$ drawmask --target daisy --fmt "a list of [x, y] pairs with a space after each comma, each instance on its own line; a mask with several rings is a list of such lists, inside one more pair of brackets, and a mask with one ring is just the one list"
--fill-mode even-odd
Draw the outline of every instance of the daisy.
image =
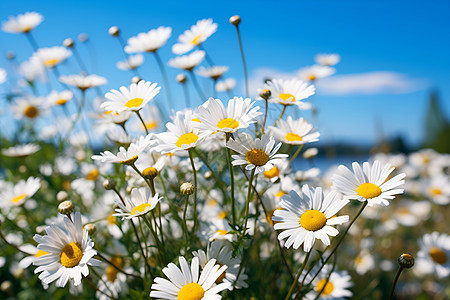
[[181, 150], [188, 150], [198, 145], [208, 134], [207, 132], [200, 133], [198, 129], [193, 127], [192, 114], [191, 110], [184, 113], [180, 110], [175, 116], [173, 122], [169, 122], [166, 124], [167, 132], [157, 134], [155, 136], [158, 141], [158, 144], [153, 150], [162, 154], [170, 153], [174, 153]]
[[36, 234], [33, 238], [38, 244], [37, 248], [48, 253], [39, 257], [34, 260], [33, 265], [39, 266], [34, 273], [40, 273], [39, 278], [43, 283], [48, 284], [56, 280], [56, 286], [60, 287], [64, 287], [69, 279], [72, 279], [75, 286], [77, 286], [81, 283], [82, 275], [87, 277], [89, 273], [88, 265], [95, 266], [100, 265], [100, 262], [92, 257], [98, 253], [93, 248], [94, 244], [89, 237], [87, 230], [83, 229], [80, 212], [76, 212], [73, 216], [73, 222], [66, 216], [64, 216], [64, 223], [59, 225], [55, 224], [50, 225], [45, 229], [47, 234], [43, 236]]
[[236, 80], [233, 78], [227, 78], [227, 79], [219, 81], [216, 82], [215, 86], [215, 90], [218, 92], [228, 92], [232, 90], [233, 90], [236, 85]]
[[[229, 241], [225, 240], [217, 240], [219, 241], [214, 241], [208, 244], [207, 251], [200, 250], [192, 252], [193, 256], [199, 258], [200, 265], [203, 269], [211, 259], [215, 259], [217, 264], [221, 266], [228, 266], [228, 269], [214, 282], [217, 284], [224, 282], [229, 284], [229, 290], [233, 290], [234, 287], [238, 288], [247, 288], [248, 284], [244, 281], [249, 277], [247, 275], [242, 273], [237, 277], [239, 273], [241, 261], [241, 257], [239, 256], [232, 259], [232, 245]], [[236, 278], [238, 280], [236, 283]]]
[[119, 153], [115, 155], [109, 151], [101, 152], [100, 155], [93, 155], [91, 159], [98, 160], [103, 162], [116, 163], [121, 163], [126, 165], [130, 165], [134, 163], [138, 159], [139, 155], [154, 143], [151, 139], [153, 135], [147, 135], [145, 138], [141, 136], [136, 142], [130, 144], [127, 150], [123, 147], [119, 147]]
[[[127, 276], [119, 271], [113, 266], [108, 264], [105, 271], [105, 274], [101, 276], [101, 280], [97, 281], [99, 291], [96, 292], [96, 297], [100, 300], [109, 300], [112, 299], [106, 295], [112, 294], [111, 295], [113, 298], [118, 299], [121, 292], [126, 292], [127, 288], [126, 282]], [[120, 267], [118, 268], [123, 268], [123, 259], [118, 256], [114, 256], [109, 259], [114, 265]]]
[[198, 50], [188, 55], [180, 56], [173, 58], [169, 60], [168, 65], [175, 68], [182, 69], [188, 71], [192, 71], [197, 65], [201, 63], [205, 56], [205, 52], [202, 50]]
[[20, 64], [18, 71], [20, 75], [24, 77], [24, 78], [27, 82], [32, 83], [38, 80], [44, 82], [48, 81], [47, 73], [45, 68], [42, 64], [37, 57], [32, 56], [30, 59]]
[[263, 113], [258, 111], [260, 107], [259, 106], [251, 108], [256, 103], [249, 98], [244, 99], [240, 97], [235, 97], [229, 100], [227, 108], [226, 109], [221, 101], [222, 100], [211, 98], [202, 105], [198, 107], [198, 112], [195, 116], [201, 122], [195, 122], [194, 126], [204, 130], [215, 132], [233, 133], [242, 128], [246, 128], [251, 124], [256, 122], [254, 119]]
[[315, 60], [317, 64], [324, 66], [333, 66], [337, 64], [340, 60], [340, 56], [337, 54], [319, 54], [315, 56]]
[[317, 129], [312, 127], [314, 126], [302, 118], [297, 120], [293, 120], [289, 115], [286, 121], [281, 119], [277, 123], [277, 127], [269, 126], [268, 129], [274, 137], [283, 142], [290, 145], [299, 145], [307, 143], [315, 142], [319, 140], [320, 133], [315, 130]]
[[246, 133], [239, 133], [237, 138], [229, 140], [226, 145], [229, 148], [239, 153], [239, 155], [232, 155], [234, 160], [232, 162], [233, 166], [244, 165], [248, 165], [244, 168], [247, 170], [252, 170], [256, 168], [256, 174], [258, 174], [272, 169], [274, 165], [282, 163], [281, 158], [288, 157], [288, 154], [275, 154], [281, 146], [280, 142], [274, 147], [275, 143], [275, 139], [271, 136], [265, 134], [260, 138], [253, 139], [251, 135]]
[[124, 61], [118, 61], [116, 65], [118, 69], [126, 71], [135, 69], [142, 65], [142, 64], [144, 61], [144, 56], [141, 54], [137, 54], [135, 55], [131, 55]]
[[128, 39], [128, 44], [125, 48], [125, 52], [129, 53], [148, 52], [153, 52], [164, 46], [171, 35], [172, 29], [173, 28], [161, 26], [151, 30], [146, 33], [140, 33], [136, 36]]
[[201, 225], [200, 230], [198, 234], [201, 239], [211, 242], [217, 240], [224, 240], [233, 241], [234, 237], [234, 233], [228, 233], [233, 231], [228, 222], [223, 215], [224, 214], [219, 213], [216, 219], [212, 219], [208, 222], [202, 222]]
[[41, 23], [43, 20], [43, 16], [36, 12], [27, 12], [23, 14], [19, 14], [17, 17], [10, 16], [8, 20], [2, 23], [2, 30], [6, 32], [13, 33], [28, 33]]
[[132, 83], [127, 89], [124, 85], [120, 88], [120, 92], [114, 89], [113, 89], [104, 96], [109, 99], [100, 106], [107, 111], [112, 111], [119, 114], [123, 111], [127, 110], [132, 111], [138, 111], [142, 108], [158, 94], [161, 88], [162, 87], [157, 87], [157, 83], [153, 83], [149, 81], [144, 81], [142, 80], [137, 83]]
[[65, 104], [72, 99], [73, 95], [73, 93], [69, 90], [65, 90], [61, 92], [53, 91], [47, 96], [47, 101], [50, 105], [54, 106], [61, 105], [61, 106]]
[[403, 177], [407, 176], [403, 173], [399, 174], [388, 180], [389, 175], [393, 172], [395, 168], [391, 168], [391, 164], [386, 164], [383, 168], [379, 161], [375, 161], [372, 166], [368, 162], [364, 162], [363, 168], [356, 162], [352, 163], [353, 172], [341, 164], [338, 168], [342, 175], [335, 174], [332, 178], [333, 184], [333, 188], [342, 193], [346, 199], [352, 199], [362, 201], [368, 201], [368, 205], [371, 206], [378, 204], [385, 206], [389, 205], [389, 200], [395, 199], [394, 195], [403, 193], [403, 189], [395, 189], [404, 183]]
[[93, 87], [97, 87], [103, 85], [105, 85], [107, 82], [106, 78], [103, 77], [98, 75], [93, 74], [87, 75], [82, 74], [80, 75], [63, 75], [59, 77], [59, 81], [69, 85], [74, 86], [83, 91]]
[[373, 270], [375, 266], [375, 260], [368, 249], [363, 249], [354, 260], [354, 268], [356, 272], [360, 275], [363, 275], [369, 271]]
[[4, 156], [13, 157], [25, 157], [35, 153], [40, 150], [40, 146], [36, 144], [34, 144], [28, 143], [30, 144], [17, 145], [6, 149], [2, 149], [2, 153]]
[[292, 190], [288, 194], [283, 196], [280, 205], [282, 209], [275, 211], [272, 220], [277, 222], [274, 226], [275, 230], [286, 229], [278, 235], [278, 239], [282, 240], [288, 237], [285, 243], [285, 247], [288, 248], [293, 245], [293, 249], [297, 249], [302, 243], [305, 253], [311, 250], [316, 239], [320, 239], [326, 246], [330, 245], [330, 240], [329, 236], [336, 236], [339, 232], [331, 225], [341, 225], [349, 220], [349, 216], [335, 216], [350, 201], [346, 199], [339, 199], [339, 195], [333, 190], [324, 197], [324, 195], [321, 187], [311, 188], [307, 185], [303, 185], [301, 194]]
[[[320, 295], [320, 299], [339, 299], [343, 300], [348, 297], [352, 297], [352, 292], [348, 289], [354, 285], [351, 281], [351, 276], [345, 271], [339, 272], [335, 271], [331, 272], [331, 265], [326, 265], [317, 277], [312, 283], [313, 290], [304, 296], [306, 299], [311, 300], [317, 299], [318, 293], [322, 291]], [[312, 274], [317, 273], [315, 272], [311, 272]]]
[[305, 81], [309, 81], [312, 82], [319, 79], [333, 75], [336, 71], [334, 68], [327, 66], [318, 65], [314, 65], [312, 66], [303, 68], [299, 70], [297, 76], [301, 79]]
[[274, 103], [278, 103], [286, 106], [291, 105], [297, 105], [299, 109], [303, 109], [303, 110], [311, 108], [311, 104], [303, 102], [301, 101], [315, 94], [315, 87], [299, 79], [294, 78], [289, 80], [276, 79], [269, 81], [265, 84], [265, 89], [271, 90], [271, 97], [269, 98], [269, 102]]
[[26, 118], [30, 120], [33, 120], [37, 118], [46, 114], [47, 112], [46, 107], [44, 107], [44, 99], [41, 97], [35, 98], [37, 97], [28, 96], [24, 98], [17, 98], [15, 104], [11, 105], [11, 109], [17, 119], [22, 119]]
[[450, 201], [450, 181], [448, 176], [444, 175], [433, 176], [430, 180], [423, 181], [426, 182], [424, 190], [426, 191], [426, 195], [435, 203], [441, 205], [447, 205]]
[[72, 52], [67, 49], [67, 48], [60, 46], [54, 46], [56, 47], [45, 48], [41, 48], [36, 51], [33, 55], [35, 57], [46, 67], [48, 68], [52, 68], [56, 66], [65, 60], [72, 55]]
[[122, 202], [116, 201], [118, 208], [116, 209], [116, 213], [111, 216], [122, 217], [122, 219], [133, 219], [131, 218], [142, 216], [154, 209], [162, 198], [156, 192], [155, 196], [150, 196], [149, 188], [134, 188], [131, 193], [131, 198], [126, 198], [126, 202], [124, 206]]
[[218, 293], [228, 288], [230, 283], [221, 283], [215, 286], [215, 282], [225, 271], [228, 266], [221, 266], [217, 264], [215, 259], [211, 259], [205, 266], [200, 275], [199, 268], [199, 257], [193, 257], [190, 267], [184, 257], [179, 256], [180, 269], [175, 264], [171, 263], [161, 271], [167, 276], [168, 280], [160, 277], [156, 277], [151, 287], [150, 297], [161, 299], [199, 300], [202, 299], [223, 299]]
[[450, 236], [445, 233], [432, 232], [434, 233], [424, 235], [419, 241], [420, 250], [417, 254], [416, 265], [415, 270], [422, 274], [428, 274], [435, 273], [440, 278], [448, 277], [450, 273]]
[[207, 38], [216, 32], [218, 25], [210, 18], [208, 19], [203, 19], [198, 21], [195, 25], [191, 26], [190, 30], [187, 30], [182, 34], [178, 37], [178, 43], [174, 44], [172, 48], [173, 53], [178, 55], [186, 53], [193, 49], [195, 47], [200, 45], [205, 42]]
[[225, 66], [213, 66], [209, 68], [201, 67], [197, 70], [197, 74], [204, 77], [208, 77], [211, 78], [216, 81], [217, 80], [222, 77], [224, 73], [226, 73], [229, 69], [229, 67]]
[[14, 184], [8, 184], [7, 188], [0, 195], [0, 207], [4, 207], [17, 206], [22, 205], [25, 201], [33, 196], [41, 186], [40, 180], [38, 178], [30, 177], [26, 180], [20, 180], [17, 184], [13, 185]]

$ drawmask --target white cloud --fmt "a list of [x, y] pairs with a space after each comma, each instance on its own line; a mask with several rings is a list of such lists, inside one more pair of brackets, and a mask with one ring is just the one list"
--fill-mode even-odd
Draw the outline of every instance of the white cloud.
[[[337, 75], [322, 79], [317, 82], [317, 93], [325, 95], [335, 95], [337, 96], [352, 95], [395, 94], [404, 94], [422, 90], [427, 87], [427, 80], [412, 78], [405, 74], [389, 71], [375, 71], [371, 72], [353, 74]], [[279, 78], [288, 79], [296, 76], [298, 70], [289, 73], [270, 68], [258, 68], [252, 72], [249, 82], [249, 87], [251, 96], [257, 95], [257, 89], [264, 88], [264, 80], [268, 78]]]

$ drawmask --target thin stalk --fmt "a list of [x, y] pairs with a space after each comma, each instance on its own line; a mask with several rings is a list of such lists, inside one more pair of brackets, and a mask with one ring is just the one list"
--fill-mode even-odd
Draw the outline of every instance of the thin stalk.
[[238, 38], [241, 55], [243, 64], [245, 80], [246, 94], [247, 99], [249, 96], [248, 77], [246, 63], [244, 55], [243, 47], [241, 38], [240, 34], [239, 25], [236, 25], [237, 34]]
[[185, 99], [185, 101], [186, 107], [190, 107], [191, 103], [190, 105], [190, 98], [188, 88], [186, 83], [182, 83], [180, 84], [184, 87], [183, 88]]
[[186, 244], [188, 244], [189, 238], [189, 233], [187, 227], [186, 215], [188, 206], [189, 199], [189, 195], [186, 195], [184, 210], [183, 215], [183, 223], [184, 231], [186, 239]]
[[197, 218], [197, 175], [193, 158], [193, 152], [192, 148], [188, 150], [190, 160], [193, 171], [194, 181], [194, 204], [194, 216], [193, 214], [194, 220], [194, 224], [193, 231], [192, 231], [195, 235], [195, 231], [197, 226], [198, 221]]
[[[232, 206], [232, 218], [233, 226], [237, 225], [236, 224], [236, 216], [234, 188], [235, 188], [234, 183], [234, 172], [231, 159], [231, 149], [227, 147], [225, 147], [227, 160], [230, 176], [231, 198]], [[230, 139], [231, 135], [230, 133], [226, 133], [226, 143]]]
[[0, 236], [4, 241], [5, 243], [18, 251], [25, 254], [25, 255], [29, 256], [33, 256], [33, 254], [31, 254], [22, 250], [17, 246], [8, 242], [6, 238], [3, 234], [1, 230], [0, 231]]
[[275, 122], [273, 126], [275, 127], [279, 120], [283, 118], [281, 117], [283, 117], [287, 107], [287, 105], [283, 105], [283, 107], [282, 111], [280, 115]]
[[158, 251], [161, 264], [164, 265], [163, 253], [160, 242], [157, 235], [152, 226], [145, 215], [143, 215], [142, 218], [149, 228], [155, 240]]
[[[126, 45], [123, 39], [120, 34], [117, 37], [118, 41], [121, 46], [122, 51], [126, 60], [127, 62], [129, 58], [129, 55], [125, 50]], [[130, 69], [136, 76], [140, 77], [140, 76], [136, 68], [134, 69]]]
[[205, 48], [204, 48], [202, 44], [198, 45], [198, 47], [199, 49], [204, 51], [205, 53], [205, 58], [207, 62], [211, 67], [215, 65]]
[[174, 108], [172, 100], [171, 92], [167, 75], [164, 65], [157, 51], [153, 51], [153, 53], [154, 55], [161, 72], [161, 74], [163, 78], [164, 84], [165, 89], [166, 87], [166, 93], [167, 99], [169, 106], [170, 110]]
[[125, 271], [124, 270], [113, 263], [105, 257], [99, 252], [97, 254], [98, 258], [99, 257], [104, 261], [113, 267], [118, 271], [126, 275], [134, 277], [142, 280], [142, 278], [138, 275], [134, 275], [136, 274], [129, 273]]
[[393, 298], [394, 293], [396, 285], [401, 273], [402, 272], [404, 268], [401, 266], [400, 266], [398, 271], [395, 277], [392, 288], [391, 290], [389, 299], [392, 300]]
[[135, 110], [135, 112], [143, 125], [147, 135], [149, 134], [148, 128], [147, 127], [138, 109], [136, 112]]
[[267, 118], [268, 110], [268, 100], [265, 100], [265, 111], [263, 125], [262, 130], [262, 134], [264, 134], [265, 127]]
[[88, 285], [92, 287], [94, 289], [100, 293], [106, 295], [108, 298], [113, 299], [117, 299], [111, 295], [108, 294], [102, 291], [93, 283], [86, 277], [84, 280], [88, 283]]
[[310, 250], [309, 252], [307, 252], [306, 256], [296, 276], [286, 297], [285, 296], [285, 300], [289, 300], [298, 282], [300, 276], [306, 266], [306, 264], [310, 256], [311, 252]]
[[239, 239], [242, 239], [245, 235], [245, 231], [246, 233], [248, 219], [249, 209], [249, 204], [251, 199], [252, 181], [253, 181], [256, 170], [256, 166], [252, 171], [250, 176], [247, 194], [247, 198], [245, 212], [244, 226], [243, 231]]
[[85, 64], [83, 62], [80, 55], [79, 54], [75, 47], [72, 48], [72, 53], [73, 53], [82, 71], [86, 72], [87, 74], [87, 69]]
[[[327, 276], [326, 280], [323, 286], [319, 292], [318, 291], [317, 295], [314, 300], [318, 300], [325, 289], [330, 279], [332, 273], [333, 273], [336, 266], [336, 262], [337, 262], [336, 258], [337, 256], [335, 254], [333, 265]], [[297, 298], [297, 295], [296, 296]]]
[[36, 41], [32, 35], [31, 32], [28, 32], [24, 35], [26, 36], [34, 51], [38, 51], [37, 50], [39, 47]]
[[202, 103], [207, 100], [201, 89], [194, 73], [193, 70], [190, 70], [189, 72], [191, 76], [193, 83], [201, 99], [201, 103]]
[[298, 148], [294, 154], [291, 158], [289, 164], [289, 166], [291, 166], [293, 162], [298, 155], [302, 149], [304, 145], [305, 144], [300, 144]]

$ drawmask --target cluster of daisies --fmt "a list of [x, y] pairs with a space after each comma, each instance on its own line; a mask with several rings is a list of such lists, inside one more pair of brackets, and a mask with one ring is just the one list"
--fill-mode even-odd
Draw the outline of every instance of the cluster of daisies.
[[[265, 285], [277, 298], [336, 299], [356, 296], [352, 289], [360, 284], [351, 272], [363, 275], [376, 269], [375, 237], [380, 237], [382, 248], [392, 247], [382, 237], [402, 228], [415, 228], [430, 219], [432, 207], [446, 208], [450, 198], [450, 157], [427, 149], [407, 155], [376, 155], [365, 162], [333, 167], [324, 174], [314, 164], [319, 149], [310, 146], [319, 140], [320, 132], [306, 119], [306, 112], [314, 107], [315, 82], [336, 72], [334, 68], [341, 58], [336, 54], [322, 54], [315, 57], [316, 64], [302, 69], [291, 79], [272, 78], [261, 85], [256, 98], [234, 96], [236, 80], [224, 77], [229, 67], [214, 65], [203, 45], [219, 28], [211, 19], [200, 20], [179, 36], [167, 65], [182, 71], [176, 78], [186, 91], [188, 82], [196, 89], [201, 105], [191, 107], [189, 96], [184, 110], [175, 111], [167, 74], [159, 49], [166, 45], [172, 34], [172, 27], [162, 26], [136, 35], [123, 42], [119, 27], [110, 27], [109, 34], [120, 41], [127, 60], [117, 62], [117, 68], [134, 73], [133, 82], [104, 93], [100, 90], [108, 79], [85, 70], [80, 74], [60, 75], [60, 65], [70, 59], [81, 59], [72, 39], [66, 39], [61, 47], [39, 48], [31, 33], [44, 19], [40, 14], [31, 11], [3, 22], [2, 31], [27, 35], [35, 51], [28, 60], [17, 66], [23, 91], [10, 101], [11, 113], [23, 124], [18, 142], [0, 150], [7, 170], [0, 180], [1, 239], [12, 249], [16, 264], [0, 259], [0, 266], [8, 265], [14, 274], [31, 266], [45, 289], [68, 286], [72, 294], [85, 296], [83, 286], [90, 286], [98, 299], [116, 299], [132, 293], [134, 298], [177, 299], [189, 300], [220, 299], [229, 295], [236, 298], [265, 297]], [[448, 278], [450, 271], [450, 236], [437, 230], [424, 233], [416, 243], [416, 275]], [[141, 78], [139, 68], [144, 62], [144, 53], [150, 53], [159, 65], [163, 84]], [[54, 73], [63, 89], [39, 93], [38, 83], [49, 83], [48, 72]], [[356, 257], [350, 264], [335, 262], [345, 237], [345, 248]], [[205, 93], [197, 82], [197, 75], [210, 78], [214, 88], [213, 94]], [[311, 168], [297, 170], [296, 158], [307, 161]], [[6, 71], [0, 68], [0, 85], [7, 81]], [[2, 282], [0, 290], [5, 293], [14, 288]], [[236, 16], [229, 22], [238, 27], [240, 19]], [[383, 271], [394, 271], [387, 264], [380, 264]], [[170, 114], [160, 107], [163, 101], [171, 110]], [[100, 140], [105, 150], [96, 154]], [[78, 40], [87, 43], [87, 36], [81, 35]], [[251, 286], [259, 280], [261, 286]]]

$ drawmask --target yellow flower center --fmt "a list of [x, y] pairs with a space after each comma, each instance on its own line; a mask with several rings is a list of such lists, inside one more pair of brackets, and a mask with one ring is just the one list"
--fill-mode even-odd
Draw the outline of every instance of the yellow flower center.
[[31, 26], [27, 26], [25, 27], [21, 30], [25, 33], [31, 32], [30, 31], [34, 28]]
[[289, 93], [280, 93], [278, 97], [282, 99], [284, 101], [288, 101], [290, 98], [291, 102], [295, 102], [295, 96]]
[[147, 207], [150, 208], [151, 208], [151, 204], [147, 203], [142, 203], [144, 204], [141, 204], [133, 208], [132, 212], [131, 210], [131, 215], [133, 216], [137, 213], [143, 213]]
[[317, 76], [312, 74], [308, 76], [308, 80], [311, 81], [313, 81], [317, 79]]
[[[118, 271], [117, 269], [110, 265], [108, 265], [108, 267], [106, 269], [106, 274], [108, 281], [113, 282], [115, 281], [117, 277]], [[123, 262], [122, 258], [118, 257], [112, 257], [111, 259], [111, 263], [112, 263], [118, 267], [120, 268], [123, 266]]]
[[246, 153], [245, 157], [248, 162], [256, 166], [264, 166], [269, 160], [269, 156], [261, 149], [256, 149], [254, 148], [252, 149]]
[[442, 193], [441, 189], [432, 187], [431, 189], [430, 187], [430, 193], [431, 195], [435, 195], [438, 196], [442, 194]]
[[405, 207], [400, 207], [402, 208], [397, 209], [397, 213], [401, 215], [408, 215], [410, 214], [410, 210], [409, 209]]
[[227, 231], [225, 230], [218, 230], [214, 233], [220, 234], [218, 235], [223, 235], [227, 234]]
[[447, 256], [445, 252], [441, 249], [439, 248], [433, 247], [429, 250], [429, 254], [433, 260], [435, 262], [442, 265], [443, 263], [444, 265], [447, 261]]
[[158, 123], [154, 121], [149, 121], [151, 122], [146, 122], [145, 124], [148, 130], [153, 130], [157, 128], [158, 127]]
[[205, 292], [202, 286], [197, 283], [188, 283], [182, 287], [178, 293], [178, 297], [176, 298], [179, 300], [200, 300], [204, 297]]
[[27, 195], [25, 193], [18, 195], [11, 199], [11, 202], [15, 204], [19, 203], [20, 201], [24, 199]]
[[195, 45], [201, 44], [200, 43], [199, 41], [202, 36], [202, 34], [201, 34], [197, 36], [190, 42]]
[[27, 106], [24, 111], [25, 116], [29, 118], [35, 118], [38, 114], [39, 112], [37, 107], [33, 106]]
[[317, 283], [315, 290], [318, 292], [320, 292], [323, 288], [322, 295], [326, 296], [332, 293], [334, 289], [334, 286], [329, 280], [328, 283], [326, 278], [322, 279]]
[[56, 102], [57, 105], [63, 105], [69, 100], [67, 99], [58, 99]]
[[189, 145], [193, 143], [197, 142], [198, 138], [199, 137], [195, 134], [191, 132], [192, 133], [186, 133], [180, 136], [176, 143], [176, 146], [180, 148], [183, 146], [181, 145]]
[[268, 179], [275, 178], [273, 177], [278, 177], [280, 173], [279, 169], [275, 166], [273, 166], [273, 168], [267, 171], [264, 171], [264, 177]]
[[106, 218], [109, 224], [113, 225], [117, 224], [117, 220], [115, 216], [114, 217], [112, 212], [111, 215]]
[[305, 229], [309, 231], [316, 231], [322, 228], [326, 225], [326, 220], [327, 222], [326, 216], [321, 212], [317, 210], [307, 210], [301, 215], [300, 220], [300, 225]]
[[35, 257], [40, 257], [44, 255], [49, 254], [48, 252], [40, 250], [38, 250], [38, 251], [35, 255]]
[[144, 100], [141, 98], [134, 98], [130, 100], [125, 103], [125, 106], [129, 108], [136, 108], [140, 106], [143, 102]]
[[138, 159], [138, 155], [136, 155], [126, 160], [121, 161], [119, 162], [126, 165], [130, 165], [132, 164]]
[[221, 211], [218, 215], [219, 218], [223, 220], [224, 218], [225, 220], [226, 215], [227, 214], [223, 211]]
[[83, 252], [79, 243], [71, 242], [64, 247], [59, 254], [61, 263], [64, 267], [69, 268], [71, 268], [77, 266], [81, 260], [83, 256]]
[[45, 65], [43, 66], [50, 67], [54, 67], [59, 61], [60, 60], [56, 58], [52, 58], [52, 59], [45, 60], [43, 64]]
[[303, 140], [301, 136], [292, 132], [288, 133], [285, 137], [286, 140], [290, 142], [298, 141], [302, 141]]
[[93, 170], [89, 172], [86, 176], [86, 179], [89, 180], [93, 181], [97, 179], [99, 175], [99, 173], [98, 169], [93, 169]]
[[217, 127], [222, 129], [224, 128], [228, 128], [235, 129], [239, 126], [239, 122], [232, 118], [226, 118], [218, 122]]
[[275, 194], [275, 197], [280, 197], [280, 199], [283, 195], [287, 194], [287, 193], [281, 190], [279, 191]]
[[357, 188], [356, 193], [360, 196], [366, 199], [371, 199], [380, 196], [382, 192], [379, 186], [376, 185], [372, 183], [363, 183]]

